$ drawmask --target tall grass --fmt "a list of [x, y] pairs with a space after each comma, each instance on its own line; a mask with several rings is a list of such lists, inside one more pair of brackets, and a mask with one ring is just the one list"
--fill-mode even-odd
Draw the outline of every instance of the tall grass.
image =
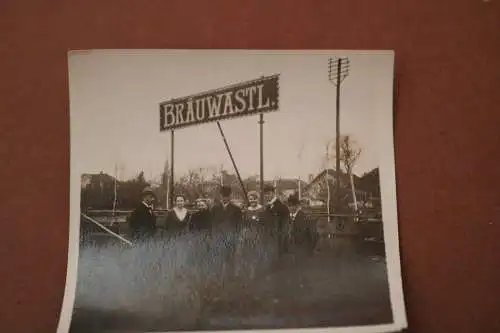
[[[169, 318], [173, 321], [183, 320], [185, 325], [196, 322], [206, 306], [236, 285], [244, 285], [260, 274], [270, 270], [277, 252], [271, 241], [265, 241], [254, 238], [242, 243], [237, 241], [239, 233], [218, 231], [208, 237], [207, 233], [200, 232], [168, 237], [161, 237], [138, 243], [133, 247], [114, 241], [110, 241], [103, 244], [87, 244], [81, 246], [79, 261], [75, 307], [76, 315], [81, 309], [115, 313], [130, 313], [137, 317], [160, 318]], [[237, 260], [231, 254], [237, 252]]]
[[[242, 328], [242, 319], [253, 321], [250, 308], [245, 308], [245, 304], [253, 304], [247, 295], [252, 294], [267, 298], [281, 297], [294, 300], [288, 305], [284, 304], [281, 316], [263, 309], [256, 312], [268, 314], [269, 318], [260, 318], [260, 324], [246, 324], [268, 327], [302, 327], [318, 325], [339, 325], [372, 324], [387, 322], [392, 319], [385, 262], [352, 254], [352, 248], [343, 252], [351, 255], [339, 255], [338, 249], [330, 250], [306, 260], [301, 260], [276, 271], [277, 250], [272, 239], [260, 238], [248, 233], [241, 242], [242, 234], [220, 230], [210, 235], [200, 232], [168, 237], [160, 237], [131, 246], [115, 241], [82, 244], [80, 252], [76, 297], [72, 333], [81, 332], [89, 333], [115, 329], [136, 329], [140, 331], [157, 330], [207, 329], [212, 321], [217, 327], [217, 320], [228, 320], [212, 315], [220, 313], [237, 317], [239, 321], [228, 325], [234, 328]], [[236, 298], [236, 303], [223, 301]], [[301, 316], [293, 315], [300, 309]], [[265, 294], [270, 290], [272, 295]]]

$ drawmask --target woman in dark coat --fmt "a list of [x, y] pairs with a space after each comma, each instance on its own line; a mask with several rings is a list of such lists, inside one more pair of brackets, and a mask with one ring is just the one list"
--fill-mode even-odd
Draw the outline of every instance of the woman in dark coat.
[[259, 204], [259, 194], [255, 191], [249, 191], [248, 196], [249, 206], [244, 210], [243, 215], [244, 221], [243, 226], [240, 231], [236, 249], [236, 274], [240, 276], [246, 276], [253, 279], [256, 273], [254, 265], [247, 263], [256, 257], [256, 252], [262, 250], [263, 245], [260, 233], [262, 232], [264, 225], [264, 216], [265, 208]]
[[165, 229], [166, 229], [168, 235], [181, 234], [189, 231], [191, 223], [191, 214], [185, 207], [185, 196], [178, 194], [175, 198], [175, 205], [167, 214]]
[[302, 210], [300, 201], [297, 194], [289, 196], [287, 204], [289, 208], [290, 214], [286, 227], [286, 236], [285, 251], [289, 253], [312, 255], [316, 248], [318, 240], [318, 231], [317, 222]]
[[203, 199], [197, 199], [197, 211], [192, 214], [191, 223], [191, 230], [202, 231], [206, 231], [210, 230], [211, 226], [211, 214], [208, 205], [207, 201]]

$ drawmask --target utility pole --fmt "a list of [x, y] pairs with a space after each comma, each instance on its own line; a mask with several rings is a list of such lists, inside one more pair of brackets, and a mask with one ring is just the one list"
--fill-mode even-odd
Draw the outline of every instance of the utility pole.
[[329, 183], [329, 179], [328, 166], [330, 158], [329, 155], [329, 144], [328, 141], [326, 145], [325, 158], [325, 162], [324, 166], [325, 178], [327, 193], [327, 205], [326, 203], [327, 209], [327, 213], [328, 223], [332, 222], [331, 221], [331, 216], [330, 218], [331, 211], [330, 206], [331, 196]]
[[344, 79], [348, 76], [349, 72], [349, 67], [350, 63], [348, 58], [337, 57], [339, 58], [329, 58], [329, 80], [336, 88], [336, 157], [336, 170], [335, 190], [336, 194], [335, 199], [335, 209], [337, 212], [340, 207], [340, 203], [341, 199], [340, 194], [340, 177], [341, 173], [340, 166], [340, 86]]

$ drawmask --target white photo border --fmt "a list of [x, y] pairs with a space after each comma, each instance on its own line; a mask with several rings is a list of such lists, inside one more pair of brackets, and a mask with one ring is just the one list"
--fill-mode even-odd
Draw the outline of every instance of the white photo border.
[[[70, 124], [70, 201], [68, 257], [66, 280], [64, 295], [59, 318], [57, 333], [69, 333], [76, 294], [79, 252], [80, 214], [80, 198], [81, 176], [86, 170], [80, 170], [79, 163], [81, 147], [85, 144], [85, 138], [74, 135], [82, 125], [71, 121], [74, 101], [76, 92], [72, 88], [72, 63], [82, 56], [93, 52], [131, 54], [149, 54], [153, 53], [175, 55], [198, 53], [202, 52], [214, 55], [255, 55], [259, 54], [272, 55], [324, 55], [339, 56], [362, 55], [382, 55], [387, 57], [388, 65], [385, 74], [380, 79], [378, 87], [380, 95], [379, 106], [388, 111], [377, 115], [376, 122], [377, 150], [379, 161], [379, 169], [385, 248], [390, 296], [393, 318], [393, 323], [389, 324], [378, 325], [320, 328], [279, 329], [279, 331], [289, 331], [319, 333], [367, 333], [396, 332], [407, 328], [407, 319], [405, 307], [402, 280], [399, 242], [394, 143], [394, 77], [395, 53], [391, 50], [376, 50], [370, 51], [350, 50], [244, 50], [222, 49], [215, 50], [199, 49], [195, 50], [181, 49], [118, 49], [98, 50], [77, 50], [68, 52], [68, 73]], [[277, 329], [255, 330], [249, 331], [273, 332]], [[247, 332], [250, 330], [232, 330], [232, 332]], [[208, 332], [226, 332], [224, 331], [203, 331]]]

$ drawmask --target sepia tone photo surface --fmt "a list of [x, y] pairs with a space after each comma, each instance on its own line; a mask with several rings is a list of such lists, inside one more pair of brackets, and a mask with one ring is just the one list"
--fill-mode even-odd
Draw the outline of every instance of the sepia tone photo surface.
[[393, 137], [393, 82], [394, 52], [388, 51], [93, 50], [68, 53], [71, 133], [71, 207], [67, 280], [58, 333], [205, 331], [320, 328], [333, 332], [395, 332], [407, 327], [400, 273]]

